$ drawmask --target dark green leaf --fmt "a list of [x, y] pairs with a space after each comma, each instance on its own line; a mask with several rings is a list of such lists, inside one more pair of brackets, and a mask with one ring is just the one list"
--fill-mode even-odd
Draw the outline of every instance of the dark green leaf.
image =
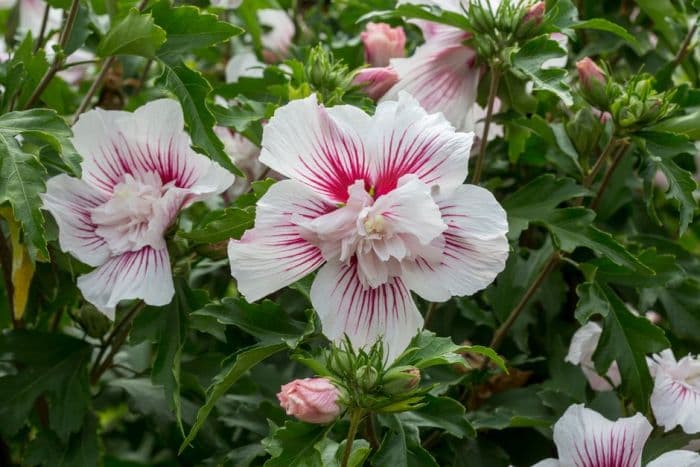
[[579, 298], [575, 314], [576, 319], [582, 324], [587, 323], [592, 316], [596, 314], [600, 314], [604, 317], [608, 315], [610, 307], [604, 292], [597, 282], [587, 282], [579, 285], [576, 289], [577, 294]]
[[545, 90], [555, 94], [567, 105], [573, 105], [573, 99], [570, 93], [569, 87], [566, 83], [567, 72], [562, 69], [543, 69], [542, 65], [548, 60], [565, 56], [567, 52], [558, 42], [551, 39], [547, 34], [527, 42], [511, 56], [512, 66], [533, 81], [535, 89]]
[[573, 29], [591, 29], [608, 32], [620, 37], [636, 49], [639, 50], [640, 46], [636, 38], [621, 26], [602, 18], [595, 18], [578, 22], [570, 25], [569, 27]]
[[264, 464], [267, 467], [287, 467], [291, 466], [310, 467], [324, 467], [322, 461], [321, 454], [315, 447], [325, 436], [329, 428], [324, 426], [292, 421], [287, 421], [284, 426], [275, 429], [270, 436], [262, 441], [264, 447], [273, 457]]
[[196, 244], [210, 244], [232, 239], [239, 239], [245, 231], [253, 227], [255, 218], [255, 209], [251, 207], [243, 209], [235, 207], [230, 207], [220, 211], [211, 213], [203, 226], [196, 228], [189, 232], [179, 232], [178, 235], [191, 241]]
[[116, 24], [112, 28], [102, 39], [97, 49], [98, 56], [105, 57], [119, 55], [136, 55], [151, 58], [155, 57], [157, 51], [166, 40], [166, 34], [164, 30], [155, 24], [154, 20], [150, 14], [143, 14], [133, 8], [126, 17]]
[[476, 434], [474, 429], [466, 418], [464, 406], [456, 400], [446, 397], [435, 397], [428, 394], [423, 401], [427, 404], [414, 411], [404, 413], [399, 416], [403, 423], [409, 424], [418, 427], [429, 427], [441, 429], [459, 438], [472, 437]]

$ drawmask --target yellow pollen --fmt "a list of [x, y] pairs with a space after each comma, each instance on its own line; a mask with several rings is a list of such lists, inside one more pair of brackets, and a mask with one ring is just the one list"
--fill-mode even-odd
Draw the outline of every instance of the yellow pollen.
[[383, 216], [379, 214], [369, 218], [364, 222], [364, 226], [367, 233], [383, 233], [385, 226], [385, 220]]

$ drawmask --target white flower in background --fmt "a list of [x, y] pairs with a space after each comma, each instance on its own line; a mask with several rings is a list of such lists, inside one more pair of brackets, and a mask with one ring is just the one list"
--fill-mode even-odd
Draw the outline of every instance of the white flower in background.
[[211, 0], [211, 5], [216, 7], [228, 9], [235, 9], [239, 7], [240, 7], [243, 2], [243, 0]]
[[[614, 422], [607, 419], [598, 413], [581, 405], [571, 405], [554, 426], [554, 442], [557, 448], [558, 459], [548, 459], [537, 463], [532, 467], [641, 467], [642, 452], [645, 444], [652, 430], [652, 426], [646, 418], [639, 413], [631, 417], [621, 418]], [[700, 467], [700, 455], [690, 451], [677, 450], [668, 452], [648, 463], [646, 467]]]
[[244, 49], [234, 55], [229, 61], [226, 66], [225, 77], [227, 83], [236, 83], [241, 77], [256, 78], [262, 78], [265, 66], [257, 57], [253, 51]]
[[181, 106], [175, 100], [161, 99], [144, 105], [133, 113], [97, 109], [83, 114], [73, 128], [74, 135], [72, 142], [83, 158], [81, 180], [62, 174], [47, 180], [47, 192], [43, 196], [44, 208], [50, 211], [59, 226], [59, 242], [62, 249], [96, 269], [78, 279], [78, 286], [86, 299], [112, 319], [119, 300], [140, 298], [150, 305], [158, 306], [170, 303], [174, 292], [169, 255], [164, 236], [180, 210], [194, 202], [222, 192], [233, 183], [233, 175], [204, 156], [192, 151], [190, 138], [185, 131]]
[[223, 143], [225, 152], [230, 156], [234, 163], [245, 175], [245, 179], [237, 178], [236, 182], [227, 192], [230, 197], [237, 197], [249, 191], [251, 182], [258, 180], [264, 177], [278, 178], [276, 174], [268, 169], [268, 167], [261, 163], [259, 159], [261, 149], [255, 144], [239, 133], [225, 127], [217, 126], [214, 130]]
[[441, 114], [429, 115], [412, 97], [402, 92], [397, 102], [382, 102], [371, 117], [353, 106], [320, 107], [314, 95], [279, 108], [264, 130], [260, 161], [290, 179], [276, 183], [258, 202], [255, 228], [246, 232], [241, 240], [231, 240], [229, 247], [232, 273], [248, 301], [255, 301], [298, 280], [322, 266], [311, 288], [311, 301], [320, 317], [324, 334], [332, 340], [342, 339], [346, 333], [355, 347], [371, 345], [383, 336], [390, 361], [400, 354], [422, 325], [422, 318], [411, 297], [410, 290], [430, 301], [442, 302], [455, 295], [470, 295], [489, 285], [503, 268], [508, 254], [506, 214], [490, 192], [477, 186], [463, 185], [473, 134], [457, 133]]
[[672, 350], [668, 349], [649, 359], [649, 366], [655, 380], [653, 392], [650, 400], [652, 409], [658, 425], [663, 426], [667, 432], [679, 425], [685, 433], [691, 434], [700, 433], [700, 359], [689, 355], [676, 362]]
[[273, 63], [282, 60], [288, 56], [290, 47], [296, 31], [295, 26], [292, 20], [284, 10], [276, 9], [262, 9], [257, 11], [258, 18], [261, 25], [268, 29], [262, 33], [261, 40], [263, 48], [263, 57], [267, 63]]
[[580, 366], [592, 389], [596, 391], [609, 391], [613, 389], [610, 383], [616, 387], [620, 384], [621, 378], [617, 362], [613, 362], [606, 374], [607, 380], [598, 374], [592, 359], [602, 333], [602, 329], [600, 325], [594, 322], [589, 322], [574, 332], [565, 361]]

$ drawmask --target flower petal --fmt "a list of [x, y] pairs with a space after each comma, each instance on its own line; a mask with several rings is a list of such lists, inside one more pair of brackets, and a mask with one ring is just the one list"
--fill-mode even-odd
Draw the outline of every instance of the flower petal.
[[239, 289], [249, 302], [255, 301], [300, 279], [312, 272], [322, 264], [324, 260], [321, 250], [302, 237], [302, 229], [298, 224], [306, 220], [317, 218], [335, 208], [306, 186], [294, 180], [285, 180], [274, 184], [258, 202], [255, 228], [246, 232], [240, 240], [230, 240], [228, 252], [232, 274], [237, 280]]
[[622, 467], [640, 467], [643, 448], [646, 441], [652, 430], [652, 426], [644, 416], [639, 413], [632, 417], [622, 418], [614, 422], [610, 421], [595, 411], [585, 408], [581, 403], [569, 407], [554, 427], [554, 441], [557, 447], [560, 463], [567, 466], [588, 467], [599, 467], [603, 465], [612, 465]]
[[311, 289], [311, 297], [312, 303], [321, 320], [323, 334], [331, 340], [339, 342], [347, 335], [354, 348], [370, 347], [382, 337], [386, 356], [388, 364], [394, 361], [405, 349], [422, 326], [423, 320], [407, 288], [401, 279], [397, 277], [390, 278], [387, 283], [376, 288], [362, 287], [356, 264], [346, 265], [334, 261], [326, 264], [318, 273]]
[[370, 117], [356, 107], [344, 105], [326, 109], [318, 104], [316, 95], [304, 99], [293, 101], [278, 110], [266, 126], [263, 135], [260, 161], [276, 171], [288, 177], [302, 182], [334, 203], [342, 203], [348, 199], [348, 188], [357, 180], [369, 180], [369, 171], [365, 146], [360, 135], [365, 134], [370, 124]]
[[441, 193], [448, 194], [461, 185], [467, 174], [467, 164], [474, 134], [457, 132], [440, 114], [429, 115], [416, 100], [406, 93], [401, 93], [397, 101], [383, 102], [378, 106], [374, 116], [370, 137], [376, 157], [373, 161], [373, 167], [376, 196], [386, 194], [396, 187], [400, 178], [407, 174], [415, 174], [424, 183], [430, 187], [437, 185]]
[[126, 173], [137, 176], [157, 172], [164, 184], [172, 182], [176, 187], [190, 189], [198, 198], [222, 192], [233, 183], [233, 175], [208, 158], [193, 151], [190, 146], [191, 141], [184, 129], [184, 119], [180, 103], [171, 99], [161, 99], [145, 104], [133, 113], [96, 109], [83, 114], [73, 128], [74, 134], [73, 143], [83, 158], [82, 168], [84, 180], [106, 193], [111, 193], [115, 185], [121, 182]]
[[675, 450], [664, 453], [656, 459], [647, 464], [647, 467], [700, 467], [700, 454], [691, 451], [681, 450]]
[[545, 459], [532, 466], [533, 467], [561, 467], [561, 465], [557, 459]]
[[111, 319], [114, 319], [114, 314], [116, 307], [121, 300], [142, 298], [146, 304], [154, 306], [161, 306], [169, 304], [174, 294], [174, 288], [169, 255], [167, 249], [157, 250], [147, 247], [138, 251], [125, 253], [111, 258], [101, 266], [90, 273], [78, 278], [78, 286], [86, 300]]
[[510, 249], [506, 237], [508, 229], [506, 213], [490, 192], [474, 185], [462, 185], [450, 196], [438, 201], [443, 220], [449, 226], [443, 235], [445, 241], [442, 262], [436, 266], [422, 258], [404, 266], [404, 279], [408, 287], [426, 300], [442, 302], [455, 295], [459, 296], [470, 295], [488, 286], [503, 269]]
[[599, 375], [596, 369], [592, 359], [602, 333], [602, 329], [599, 324], [590, 321], [575, 332], [572, 338], [565, 361], [580, 366], [592, 389], [599, 392], [609, 391], [613, 389], [612, 383], [615, 387], [619, 385], [621, 381], [621, 375], [616, 361], [612, 363], [606, 374], [607, 379]]
[[468, 38], [468, 34], [458, 30], [461, 34], [448, 30], [447, 33], [435, 33], [435, 37], [416, 49], [411, 57], [391, 59], [390, 65], [399, 74], [399, 81], [381, 100], [386, 101], [396, 100], [403, 90], [414, 96], [429, 113], [441, 112], [456, 128], [461, 130], [466, 128], [470, 111], [476, 100], [476, 95], [481, 69], [476, 63], [476, 55], [473, 49], [462, 45], [462, 41]]
[[658, 425], [663, 426], [667, 432], [680, 425], [684, 432], [690, 434], [700, 433], [700, 382], [692, 383], [700, 377], [700, 360], [689, 356], [685, 357], [677, 362], [671, 350], [667, 349], [654, 358], [653, 366], [655, 382], [650, 401], [652, 409]]
[[59, 226], [59, 243], [62, 250], [72, 254], [82, 262], [91, 266], [99, 266], [109, 257], [110, 251], [104, 239], [96, 233], [97, 227], [92, 220], [91, 210], [107, 201], [107, 196], [81, 180], [62, 174], [48, 180], [46, 186], [46, 193], [42, 195], [43, 207], [51, 213]]

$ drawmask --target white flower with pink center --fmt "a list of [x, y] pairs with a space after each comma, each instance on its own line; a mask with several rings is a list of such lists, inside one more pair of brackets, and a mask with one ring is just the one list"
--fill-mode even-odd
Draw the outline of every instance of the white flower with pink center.
[[[641, 467], [644, 446], [652, 430], [652, 426], [646, 418], [639, 413], [631, 417], [621, 418], [614, 422], [607, 419], [598, 413], [578, 403], [569, 407], [554, 427], [554, 440], [559, 458], [543, 460], [532, 467]], [[691, 451], [675, 450], [664, 454], [645, 465], [649, 467], [700, 467], [700, 455]]]
[[422, 318], [411, 297], [411, 290], [429, 301], [444, 301], [455, 295], [470, 295], [488, 286], [503, 268], [508, 254], [506, 214], [490, 192], [477, 186], [463, 185], [473, 135], [457, 132], [441, 114], [428, 114], [412, 97], [402, 92], [398, 101], [381, 103], [372, 117], [352, 106], [322, 107], [315, 96], [292, 102], [277, 111], [264, 130], [260, 161], [290, 179], [275, 183], [258, 203], [255, 228], [246, 232], [241, 240], [231, 240], [229, 250], [232, 273], [246, 299], [253, 302], [298, 280], [322, 266], [311, 287], [311, 300], [321, 319], [324, 335], [335, 341], [347, 335], [355, 347], [372, 345], [382, 336], [389, 350], [389, 360], [400, 354], [422, 325]]
[[175, 100], [163, 99], [148, 103], [132, 113], [97, 109], [83, 114], [73, 128], [73, 143], [83, 158], [81, 180], [62, 174], [47, 180], [47, 192], [43, 196], [44, 208], [51, 212], [59, 227], [59, 242], [62, 249], [96, 269], [78, 279], [78, 286], [86, 299], [112, 319], [118, 302], [125, 299], [142, 299], [149, 305], [160, 306], [170, 303], [174, 292], [170, 261], [164, 236], [180, 210], [193, 203], [224, 191], [233, 183], [233, 175], [204, 156], [192, 151], [190, 138], [185, 131], [181, 106]]
[[668, 431], [680, 426], [685, 433], [691, 434], [700, 433], [700, 359], [689, 355], [677, 361], [671, 350], [667, 349], [650, 359], [650, 369], [655, 381], [654, 387], [650, 402], [657, 423]]
[[576, 331], [572, 338], [567, 356], [565, 357], [565, 361], [580, 366], [592, 389], [596, 391], [609, 391], [618, 386], [621, 382], [621, 376], [617, 362], [613, 362], [604, 377], [599, 375], [592, 360], [602, 333], [602, 329], [599, 324], [591, 321], [587, 323]]

